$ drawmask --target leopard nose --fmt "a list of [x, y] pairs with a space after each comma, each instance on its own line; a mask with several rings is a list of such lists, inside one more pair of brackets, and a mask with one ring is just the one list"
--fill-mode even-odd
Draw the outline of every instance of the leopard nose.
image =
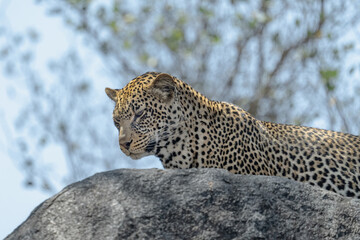
[[124, 132], [124, 129], [121, 125], [119, 132], [119, 140], [120, 140], [126, 137], [126, 136]]
[[129, 149], [132, 142], [132, 139], [131, 141], [119, 144], [121, 145], [121, 146], [128, 150]]

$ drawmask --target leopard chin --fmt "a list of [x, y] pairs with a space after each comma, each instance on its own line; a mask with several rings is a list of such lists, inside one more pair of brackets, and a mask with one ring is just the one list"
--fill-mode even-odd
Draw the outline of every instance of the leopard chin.
[[151, 155], [150, 153], [146, 152], [134, 153], [125, 148], [121, 146], [120, 147], [121, 151], [127, 156], [128, 156], [134, 160], [137, 160], [143, 158], [143, 157]]
[[152, 154], [150, 154], [146, 152], [142, 153], [130, 153], [128, 156], [134, 160], [138, 160], [144, 157], [151, 155]]

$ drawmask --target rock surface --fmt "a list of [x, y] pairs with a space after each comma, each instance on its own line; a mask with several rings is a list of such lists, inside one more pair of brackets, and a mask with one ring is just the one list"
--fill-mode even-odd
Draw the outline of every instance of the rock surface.
[[343, 197], [309, 185], [278, 177], [252, 176], [233, 175], [224, 170], [212, 169], [170, 170], [136, 170], [122, 169], [97, 174], [82, 181], [70, 185], [38, 206], [24, 223], [14, 230], [6, 239], [135, 239], [335, 239], [360, 239], [360, 201]]

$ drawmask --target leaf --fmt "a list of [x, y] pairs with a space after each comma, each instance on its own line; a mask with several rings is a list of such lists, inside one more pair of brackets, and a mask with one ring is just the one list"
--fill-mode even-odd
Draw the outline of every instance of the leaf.
[[220, 36], [216, 34], [210, 34], [209, 36], [212, 43], [219, 43], [221, 40]]
[[178, 24], [181, 25], [183, 25], [187, 23], [187, 16], [185, 14], [181, 14], [181, 15], [178, 20]]
[[140, 55], [140, 61], [144, 63], [147, 62], [148, 58], [149, 60], [149, 55], [146, 53], [144, 53]]
[[182, 41], [184, 36], [183, 37], [183, 32], [179, 29], [174, 29], [172, 32], [171, 36], [172, 40], [177, 41]]
[[112, 10], [114, 14], [118, 14], [120, 11], [120, 2], [118, 1], [113, 1], [113, 5]]
[[354, 43], [351, 42], [351, 43], [344, 44], [343, 46], [343, 50], [346, 51], [353, 50], [354, 48]]
[[136, 17], [134, 15], [127, 13], [129, 14], [125, 14], [123, 17], [124, 22], [128, 24], [132, 23], [136, 21]]
[[320, 75], [323, 82], [327, 90], [327, 91], [331, 92], [335, 90], [335, 81], [338, 76], [338, 70], [334, 69], [328, 69], [324, 70], [320, 70]]
[[123, 47], [126, 49], [130, 49], [132, 45], [130, 41], [129, 40], [125, 40], [123, 43]]
[[180, 44], [184, 39], [184, 35], [182, 30], [178, 28], [174, 28], [176, 29], [173, 29], [169, 36], [164, 38], [164, 40], [167, 46], [173, 51], [177, 51], [178, 47], [179, 49]]
[[279, 32], [276, 32], [272, 34], [271, 38], [274, 43], [278, 45], [280, 45], [280, 37]]
[[321, 38], [322, 37], [322, 33], [319, 29], [319, 31], [317, 31], [314, 33], [314, 37], [317, 38]]
[[152, 8], [149, 6], [145, 6], [142, 8], [142, 11], [143, 13], [147, 13], [151, 12]]
[[245, 19], [243, 15], [244, 14], [238, 13], [236, 13], [236, 19], [242, 21]]
[[248, 27], [251, 29], [255, 29], [257, 25], [257, 23], [256, 19], [252, 19], [252, 20], [248, 22]]
[[336, 70], [320, 70], [320, 73], [322, 78], [327, 80], [329, 79], [336, 78], [338, 75], [338, 71]]
[[110, 21], [109, 25], [111, 29], [114, 33], [118, 33], [119, 29], [117, 25], [117, 22], [115, 20], [111, 20], [113, 21]]
[[209, 17], [213, 16], [214, 14], [212, 11], [207, 8], [203, 7], [199, 7], [199, 12], [203, 14], [204, 16]]
[[335, 48], [332, 50], [333, 58], [337, 60], [340, 59], [339, 52], [340, 51], [336, 48]]

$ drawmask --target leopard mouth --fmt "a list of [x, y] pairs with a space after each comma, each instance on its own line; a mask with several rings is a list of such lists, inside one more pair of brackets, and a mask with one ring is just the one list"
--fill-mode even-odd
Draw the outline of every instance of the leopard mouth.
[[[146, 156], [152, 155], [156, 145], [156, 141], [154, 140], [150, 140], [148, 144], [146, 146], [144, 150], [144, 152], [139, 152], [135, 153], [131, 151], [131, 149], [130, 144], [128, 145], [124, 144], [120, 144], [120, 148], [123, 153], [127, 156], [128, 156], [134, 160], [138, 160], [139, 159]], [[132, 141], [129, 142], [131, 143]]]
[[134, 160], [137, 160], [149, 155], [151, 155], [151, 153], [147, 152], [134, 153], [125, 148], [126, 147], [120, 146], [121, 151], [127, 156]]

